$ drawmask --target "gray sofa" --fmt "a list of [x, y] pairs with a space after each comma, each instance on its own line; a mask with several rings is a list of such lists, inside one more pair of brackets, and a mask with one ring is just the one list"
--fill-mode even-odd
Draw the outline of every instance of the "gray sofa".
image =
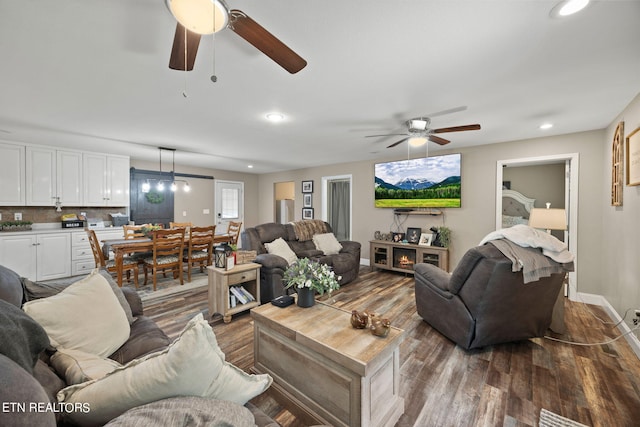
[[[55, 372], [48, 362], [55, 349], [49, 347], [49, 340], [43, 329], [21, 309], [22, 304], [30, 300], [49, 296], [59, 292], [75, 280], [55, 284], [45, 283], [34, 283], [20, 277], [13, 271], [0, 265], [0, 401], [19, 403], [27, 406], [25, 411], [18, 405], [8, 412], [0, 412], [0, 425], [31, 426], [45, 426], [66, 425], [59, 412], [43, 410], [29, 410], [31, 405], [55, 403], [57, 392], [68, 385]], [[123, 364], [148, 353], [162, 349], [170, 344], [170, 340], [153, 320], [143, 315], [142, 304], [137, 292], [129, 288], [121, 288], [125, 300], [120, 302], [129, 306], [132, 318], [130, 338], [109, 357]], [[179, 410], [188, 412], [193, 404], [193, 412], [220, 407], [219, 401], [212, 399], [179, 397], [167, 400], [174, 412]], [[254, 416], [256, 425], [273, 427], [279, 425], [249, 402], [247, 406]], [[121, 421], [119, 425], [127, 425], [127, 412], [116, 419]], [[166, 421], [170, 415], [168, 409], [161, 409], [161, 415]], [[150, 418], [149, 422], [135, 425], [163, 425]], [[110, 283], [117, 288], [108, 273], [102, 272]], [[158, 409], [154, 411], [148, 410], [144, 413], [158, 415]], [[146, 405], [134, 409], [145, 408]]]
[[431, 264], [418, 264], [414, 265], [415, 277], [415, 295], [418, 314], [430, 325], [463, 348], [468, 349], [543, 336], [551, 324], [554, 305], [557, 302], [565, 274], [553, 274], [537, 281], [524, 284], [523, 272], [512, 272], [512, 262], [493, 245], [489, 244], [469, 249], [451, 275]]
[[[322, 252], [317, 250], [312, 240], [298, 239], [294, 225], [290, 223], [286, 224], [266, 223], [252, 228], [245, 229], [241, 235], [242, 248], [246, 250], [254, 250], [258, 253], [255, 262], [261, 264], [260, 274], [261, 302], [266, 303], [278, 296], [285, 294], [285, 290], [283, 282], [283, 275], [288, 266], [287, 261], [280, 256], [268, 253], [264, 244], [271, 242], [279, 238], [283, 238], [298, 258], [309, 258], [332, 267], [334, 272], [341, 277], [340, 284], [344, 285], [357, 278], [359, 271], [361, 246], [359, 242], [351, 241], [341, 241], [342, 249], [337, 255], [326, 255]], [[327, 223], [318, 221], [318, 233], [331, 233], [333, 228]]]

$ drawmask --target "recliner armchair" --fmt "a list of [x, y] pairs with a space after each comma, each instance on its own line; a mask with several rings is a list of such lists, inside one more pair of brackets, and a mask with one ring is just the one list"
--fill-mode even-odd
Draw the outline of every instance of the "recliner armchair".
[[415, 275], [415, 295], [418, 314], [430, 325], [463, 348], [468, 349], [543, 336], [551, 324], [553, 308], [563, 284], [564, 274], [556, 274], [525, 284], [522, 272], [512, 272], [512, 262], [493, 245], [489, 244], [469, 249], [451, 275], [431, 264], [418, 264], [414, 265]]

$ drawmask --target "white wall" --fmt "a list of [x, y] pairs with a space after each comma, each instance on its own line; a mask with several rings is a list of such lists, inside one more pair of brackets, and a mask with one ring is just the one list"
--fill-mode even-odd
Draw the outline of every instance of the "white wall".
[[[599, 203], [602, 214], [601, 227], [603, 231], [599, 256], [594, 258], [590, 261], [599, 265], [602, 270], [602, 281], [593, 293], [603, 295], [621, 316], [629, 308], [640, 308], [640, 186], [624, 186], [623, 195], [623, 205], [619, 207], [613, 207], [610, 202], [611, 178], [611, 145], [616, 126], [620, 121], [624, 121], [625, 137], [640, 126], [640, 94], [630, 104], [610, 125], [606, 130], [601, 153], [604, 165], [602, 173], [602, 196]], [[627, 160], [625, 151], [625, 166]]]

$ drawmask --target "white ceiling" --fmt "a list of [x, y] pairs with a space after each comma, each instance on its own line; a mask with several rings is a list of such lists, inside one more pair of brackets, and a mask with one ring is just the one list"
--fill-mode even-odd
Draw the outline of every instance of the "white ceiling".
[[[405, 143], [389, 150], [384, 147], [401, 138], [368, 138], [364, 135], [401, 131], [405, 119], [465, 105], [468, 110], [433, 118], [432, 128], [480, 123], [481, 131], [441, 134], [452, 141], [448, 149], [605, 128], [640, 91], [640, 0], [594, 1], [581, 13], [561, 20], [548, 17], [555, 1], [533, 0], [404, 1], [356, 0], [228, 0], [229, 7], [244, 11], [308, 61], [308, 67], [292, 76], [230, 30], [219, 32], [214, 40], [217, 83], [211, 83], [213, 42], [211, 35], [202, 39], [194, 71], [186, 73], [167, 68], [176, 23], [162, 0], [0, 0], [0, 139], [126, 154], [133, 158], [158, 161], [158, 146], [176, 148], [176, 164], [258, 173], [351, 161], [408, 156]], [[288, 117], [278, 125], [265, 121], [266, 112], [281, 111]], [[547, 120], [556, 125], [544, 132], [537, 127]]]

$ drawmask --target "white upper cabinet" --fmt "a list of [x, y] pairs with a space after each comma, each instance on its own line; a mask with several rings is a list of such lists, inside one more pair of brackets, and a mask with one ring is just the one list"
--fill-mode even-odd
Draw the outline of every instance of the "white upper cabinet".
[[25, 204], [25, 147], [19, 145], [0, 143], [0, 205], [5, 206], [20, 206]]
[[125, 157], [90, 154], [84, 154], [84, 206], [129, 206], [129, 159]]
[[41, 147], [26, 146], [26, 206], [55, 206], [57, 202], [62, 206], [82, 206], [82, 194], [80, 187], [82, 180], [82, 152], [63, 151]]
[[57, 158], [57, 172], [56, 177], [57, 191], [57, 195], [62, 206], [84, 206], [82, 187], [83, 177], [83, 156], [82, 152], [64, 151], [57, 150], [56, 154]]

